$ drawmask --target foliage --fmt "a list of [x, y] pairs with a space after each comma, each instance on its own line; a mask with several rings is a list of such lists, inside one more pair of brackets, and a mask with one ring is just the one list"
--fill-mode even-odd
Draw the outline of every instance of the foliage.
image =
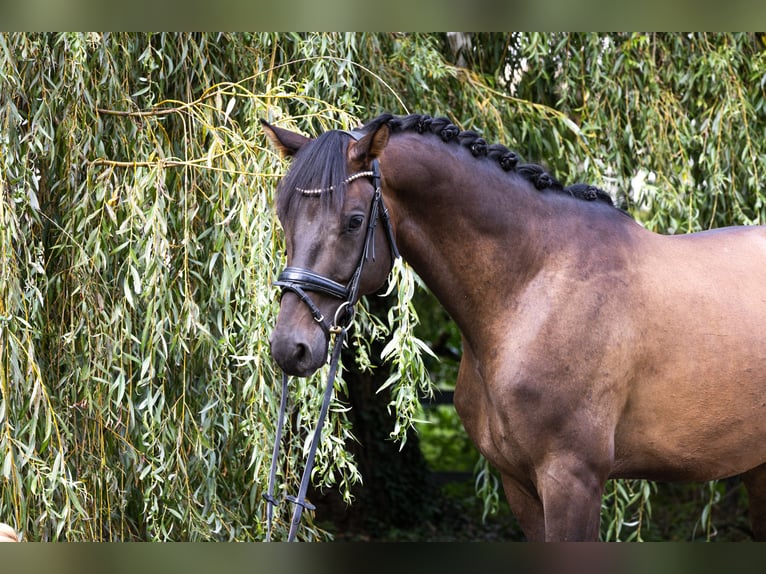
[[[280, 386], [268, 353], [268, 336], [277, 307], [272, 278], [282, 265], [282, 241], [271, 206], [275, 184], [287, 167], [265, 143], [256, 121], [261, 117], [307, 133], [356, 124], [383, 111], [440, 114], [519, 151], [527, 160], [545, 161], [564, 182], [588, 181], [606, 188], [645, 226], [661, 232], [683, 232], [729, 224], [762, 223], [766, 63], [760, 47], [748, 34], [474, 34], [465, 67], [457, 67], [444, 34], [0, 34], [0, 516], [32, 540], [262, 540], [265, 486]], [[389, 288], [398, 298], [387, 318], [359, 313], [354, 341], [386, 336], [395, 436], [401, 440], [417, 417], [417, 396], [430, 391], [426, 345], [435, 342], [417, 326], [417, 316], [438, 317], [432, 301], [417, 309], [416, 278], [402, 265]], [[321, 373], [309, 380], [293, 380], [280, 476], [286, 494], [294, 494], [321, 396]], [[343, 445], [351, 436], [344, 405], [336, 399], [319, 455], [314, 483], [337, 486], [346, 495], [359, 473]], [[615, 484], [604, 498], [605, 536], [611, 539], [648, 512], [652, 487], [643, 482]], [[478, 486], [490, 505], [498, 490], [485, 466], [478, 465]], [[307, 540], [327, 537], [309, 517], [300, 535]], [[275, 537], [286, 531], [290, 505], [280, 505]], [[357, 345], [357, 363], [370, 365], [369, 345]], [[439, 367], [438, 377], [455, 378], [450, 367]], [[701, 522], [712, 532], [709, 509]]]
[[[2, 35], [3, 202], [2, 269], [2, 494], [0, 509], [28, 539], [189, 539], [262, 539], [265, 508], [261, 500], [279, 400], [267, 343], [276, 308], [271, 282], [280, 265], [283, 248], [271, 206], [275, 181], [285, 168], [256, 128], [258, 117], [278, 115], [282, 98], [302, 108], [302, 128], [352, 127], [357, 122], [344, 111], [311, 94], [310, 85], [274, 77], [279, 36], [135, 35]], [[291, 401], [292, 431], [288, 433], [282, 480], [291, 487], [296, 481], [322, 393], [316, 379], [293, 382]], [[341, 404], [333, 406], [330, 435], [318, 453], [317, 481], [346, 487], [359, 476], [343, 447], [348, 431]], [[322, 535], [310, 526], [303, 535], [310, 539]], [[327, 71], [312, 65], [319, 81]], [[335, 59], [324, 63], [335, 72]]]

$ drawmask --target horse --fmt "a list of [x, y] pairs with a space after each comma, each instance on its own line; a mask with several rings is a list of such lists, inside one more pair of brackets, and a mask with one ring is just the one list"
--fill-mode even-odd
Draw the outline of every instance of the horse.
[[[359, 268], [357, 297], [382, 287], [396, 255], [393, 244], [454, 320], [462, 336], [462, 354], [454, 395], [455, 408], [472, 441], [499, 473], [509, 505], [528, 541], [599, 540], [601, 499], [607, 479], [638, 478], [667, 482], [707, 481], [740, 475], [748, 493], [753, 538], [766, 540], [766, 228], [755, 226], [730, 227], [680, 235], [664, 235], [649, 231], [613, 203], [610, 195], [586, 183], [565, 186], [540, 165], [526, 162], [502, 144], [488, 144], [477, 132], [461, 130], [445, 118], [416, 114], [399, 117], [383, 113], [352, 133], [333, 129], [313, 138], [260, 121], [273, 147], [292, 162], [277, 188], [276, 211], [285, 235], [289, 283], [284, 290], [270, 341], [271, 356], [284, 371], [297, 377], [312, 374], [326, 359], [331, 326], [327, 320], [348, 306], [343, 288]], [[386, 204], [373, 211], [377, 193]]]

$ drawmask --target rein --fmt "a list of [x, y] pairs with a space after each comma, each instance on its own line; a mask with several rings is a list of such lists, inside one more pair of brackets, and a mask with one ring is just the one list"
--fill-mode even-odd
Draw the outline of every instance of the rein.
[[[315, 510], [314, 506], [305, 499], [323, 426], [332, 396], [335, 378], [340, 364], [341, 350], [347, 333], [353, 322], [355, 310], [354, 306], [359, 296], [359, 286], [365, 262], [369, 259], [375, 260], [374, 232], [379, 218], [384, 226], [393, 260], [400, 256], [394, 237], [389, 215], [382, 198], [379, 163], [376, 158], [372, 163], [372, 170], [358, 172], [347, 177], [342, 184], [346, 184], [361, 178], [370, 177], [375, 190], [371, 203], [364, 245], [358, 264], [348, 283], [344, 285], [307, 269], [289, 266], [283, 269], [274, 285], [281, 288], [282, 294], [289, 291], [295, 294], [309, 309], [314, 319], [321, 327], [328, 339], [335, 338], [331, 355], [327, 383], [297, 497], [285, 496], [286, 500], [295, 505], [287, 542], [294, 542], [304, 509]], [[262, 497], [268, 502], [266, 541], [270, 541], [274, 508], [280, 503], [274, 496], [274, 486], [285, 414], [288, 389], [288, 375], [282, 372], [282, 391], [279, 414], [270, 470], [268, 490]], [[307, 292], [315, 292], [342, 300], [331, 323], [328, 322]], [[313, 189], [296, 189], [306, 196], [317, 196], [335, 190], [335, 185], [327, 188]], [[343, 131], [358, 142], [363, 134], [353, 131]]]

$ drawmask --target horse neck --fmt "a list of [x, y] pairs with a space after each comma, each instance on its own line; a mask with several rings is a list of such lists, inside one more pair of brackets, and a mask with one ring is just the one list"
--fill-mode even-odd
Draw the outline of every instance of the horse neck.
[[464, 335], [470, 338], [478, 323], [507, 306], [508, 300], [536, 275], [543, 264], [550, 224], [542, 196], [525, 181], [505, 172], [491, 160], [473, 158], [463, 146], [443, 144], [438, 138], [406, 134], [392, 138], [381, 159], [385, 196], [390, 208], [398, 243], [403, 256], [429, 287], [457, 323]]

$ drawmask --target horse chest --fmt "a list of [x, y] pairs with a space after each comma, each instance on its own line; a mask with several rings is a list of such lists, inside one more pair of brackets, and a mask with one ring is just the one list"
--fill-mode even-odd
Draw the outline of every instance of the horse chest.
[[492, 387], [470, 350], [465, 345], [454, 396], [455, 407], [468, 434], [484, 457], [500, 470], [510, 474], [516, 471], [527, 449], [520, 443], [513, 424], [514, 414], [503, 407], [501, 398], [492, 394]]

